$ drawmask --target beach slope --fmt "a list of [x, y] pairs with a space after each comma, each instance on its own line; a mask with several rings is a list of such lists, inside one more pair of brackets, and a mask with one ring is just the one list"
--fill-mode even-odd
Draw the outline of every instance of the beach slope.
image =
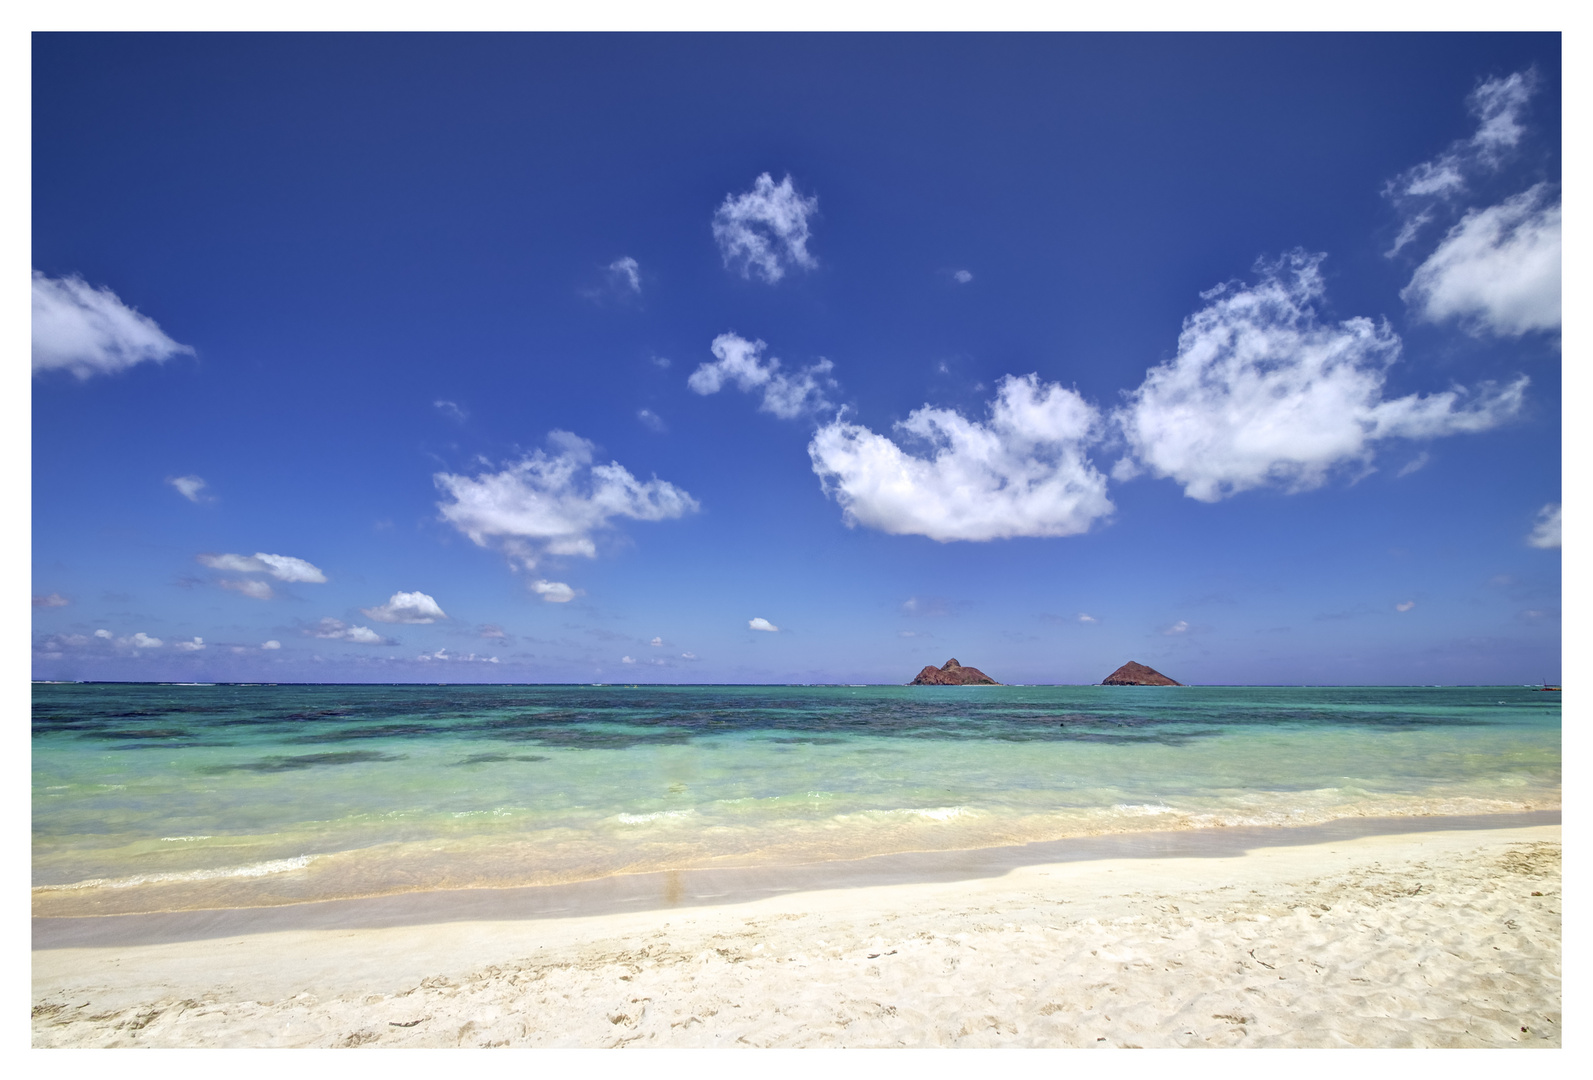
[[1561, 997], [1560, 826], [1384, 835], [1305, 846], [1258, 848], [1238, 857], [1115, 859], [1023, 867], [996, 878], [799, 892], [745, 903], [580, 917], [361, 929], [287, 931], [162, 945], [46, 949], [33, 952], [34, 1046], [344, 1047], [609, 1046], [1454, 1047], [1559, 1046]]

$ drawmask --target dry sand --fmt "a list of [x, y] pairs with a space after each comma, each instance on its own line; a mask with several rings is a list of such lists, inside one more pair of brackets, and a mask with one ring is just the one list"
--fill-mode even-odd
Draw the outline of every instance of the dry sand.
[[1309, 846], [1260, 848], [1238, 857], [1100, 860], [1025, 867], [992, 879], [812, 891], [735, 904], [571, 918], [456, 923], [383, 929], [287, 931], [162, 945], [38, 950], [33, 954], [34, 1046], [343, 1047], [616, 1046], [907, 1047], [1559, 1046], [1561, 1014], [1560, 826], [1528, 828], [1374, 836]]

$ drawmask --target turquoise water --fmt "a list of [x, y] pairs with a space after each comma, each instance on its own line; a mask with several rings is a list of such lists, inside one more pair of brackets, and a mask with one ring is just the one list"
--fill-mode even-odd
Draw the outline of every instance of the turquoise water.
[[268, 904], [426, 889], [570, 882], [621, 872], [855, 858], [892, 852], [972, 848], [1111, 832], [1319, 822], [1342, 817], [1491, 813], [1560, 807], [1560, 696], [1519, 687], [1423, 688], [814, 687], [43, 685], [33, 687], [33, 900], [40, 915]]

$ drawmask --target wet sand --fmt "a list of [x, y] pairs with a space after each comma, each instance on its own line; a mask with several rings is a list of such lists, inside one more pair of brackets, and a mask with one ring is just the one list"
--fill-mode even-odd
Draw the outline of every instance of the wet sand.
[[[781, 876], [646, 875], [647, 881], [610, 882], [596, 891], [489, 890], [259, 910], [36, 921], [33, 960], [34, 1046], [1043, 1046], [1559, 1046], [1561, 997], [1560, 826], [1501, 819], [1440, 831], [1379, 833], [1367, 822], [1330, 832], [1266, 830], [1265, 844], [1236, 834], [1112, 847], [1115, 837], [1038, 852], [1007, 849], [854, 867], [847, 888], [796, 867]], [[1432, 829], [1434, 822], [1407, 820], [1397, 827]]]

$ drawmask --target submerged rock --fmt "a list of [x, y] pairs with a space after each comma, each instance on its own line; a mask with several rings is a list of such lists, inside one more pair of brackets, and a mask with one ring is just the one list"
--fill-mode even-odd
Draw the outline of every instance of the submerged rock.
[[953, 657], [941, 668], [925, 666], [909, 685], [1001, 685], [977, 668], [963, 666]]
[[1137, 662], [1129, 661], [1103, 680], [1102, 685], [1167, 686], [1178, 686], [1183, 685], [1147, 666]]

